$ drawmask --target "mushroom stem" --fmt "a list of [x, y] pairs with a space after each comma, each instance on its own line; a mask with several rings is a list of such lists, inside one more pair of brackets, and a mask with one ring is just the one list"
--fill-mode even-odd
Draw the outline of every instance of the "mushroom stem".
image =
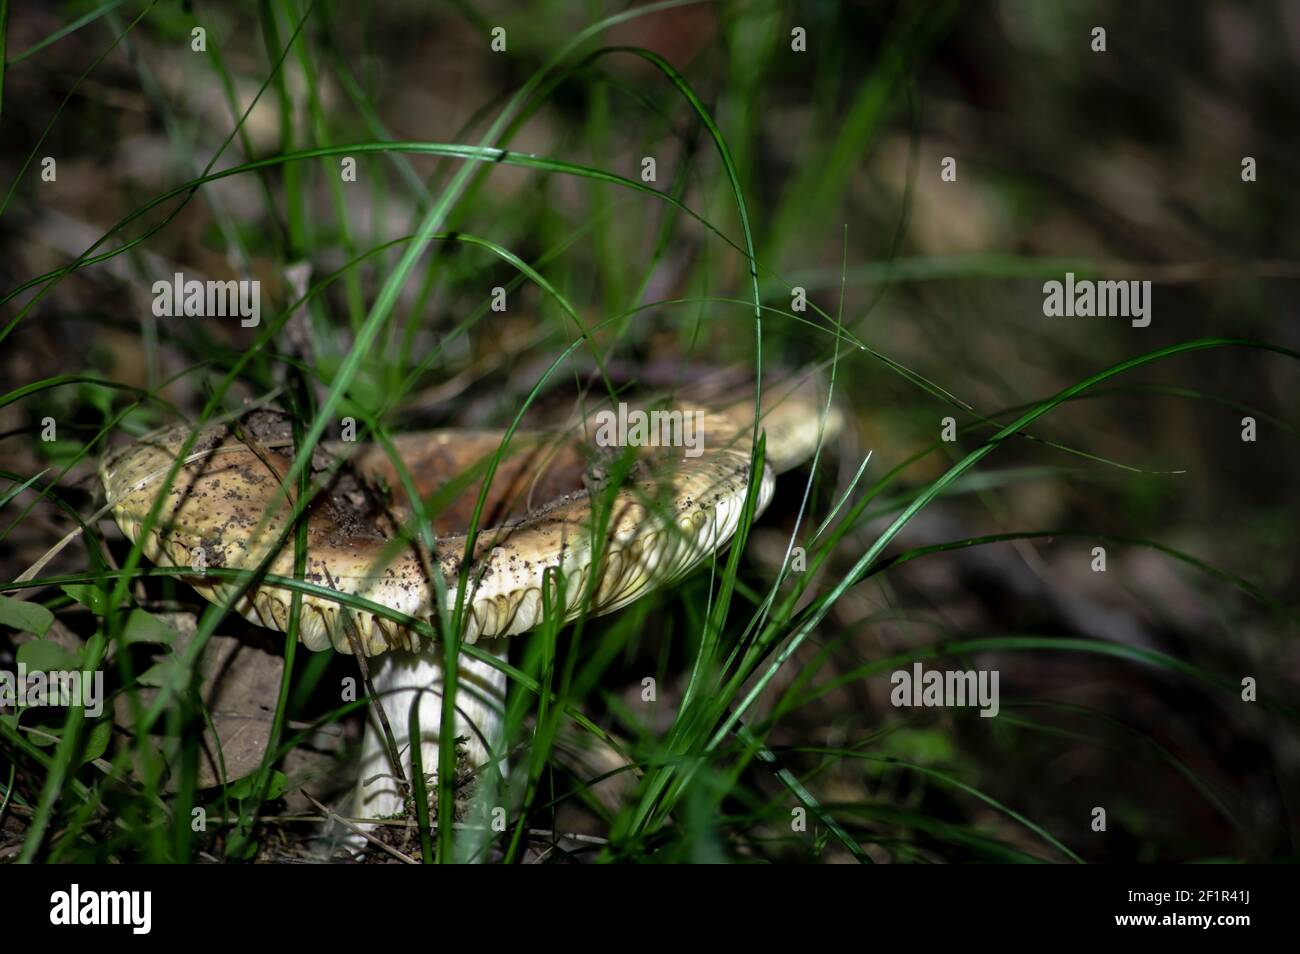
[[[371, 819], [405, 814], [405, 801], [400, 778], [412, 781], [411, 738], [411, 707], [418, 704], [421, 758], [426, 778], [437, 773], [446, 664], [441, 647], [437, 644], [420, 653], [394, 651], [372, 660], [372, 683], [378, 700], [391, 726], [402, 762], [400, 774], [392, 764], [384, 735], [373, 712], [366, 726], [357, 793], [357, 815]], [[459, 661], [457, 679], [455, 737], [465, 740], [459, 745], [465, 767], [476, 770], [502, 755], [502, 734], [507, 681], [506, 673], [483, 661], [462, 653]], [[478, 645], [494, 655], [505, 657], [507, 640], [484, 640]]]

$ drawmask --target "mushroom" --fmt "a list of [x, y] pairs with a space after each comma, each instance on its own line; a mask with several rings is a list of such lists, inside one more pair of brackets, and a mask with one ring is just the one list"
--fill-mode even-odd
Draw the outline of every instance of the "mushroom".
[[[555, 604], [562, 620], [609, 613], [684, 575], [728, 542], [739, 523], [750, 478], [753, 399], [711, 411], [691, 405], [678, 406], [703, 426], [704, 445], [697, 457], [674, 447], [639, 447], [627, 478], [607, 490], [601, 450], [593, 445], [594, 419], [555, 433], [517, 431], [499, 462], [486, 498], [469, 570], [462, 639], [503, 657], [507, 638], [541, 625], [547, 572], [559, 570], [564, 583]], [[247, 414], [236, 426], [213, 424], [200, 428], [151, 529], [143, 526], [164, 478], [190, 434], [185, 426], [162, 430], [104, 458], [99, 473], [119, 528], [155, 563], [197, 570], [185, 580], [212, 602], [226, 602], [240, 587], [235, 579], [201, 574], [205, 566], [251, 570], [269, 558], [268, 574], [293, 577], [294, 546], [290, 535], [271, 556], [293, 512], [285, 482], [293, 452], [288, 419], [274, 411]], [[334, 442], [316, 448], [311, 467], [325, 488], [308, 506], [306, 580], [432, 623], [436, 613], [435, 591], [420, 555], [403, 530], [410, 518], [409, 502], [398, 489], [386, 495], [378, 487], [401, 488], [392, 461], [382, 447]], [[376, 657], [372, 684], [405, 763], [397, 773], [373, 717], [363, 745], [357, 813], [373, 819], [403, 812], [406, 793], [397, 779], [410, 775], [410, 706], [418, 700], [423, 766], [436, 766], [445, 664], [440, 644], [395, 621], [309, 592], [303, 595], [299, 638], [307, 648]], [[806, 380], [765, 395], [766, 465], [757, 489], [756, 516], [772, 498], [775, 475], [810, 457], [822, 435], [823, 406]], [[506, 436], [499, 430], [446, 430], [398, 435], [392, 444], [423, 498], [492, 459]], [[506, 683], [503, 670], [464, 653], [459, 661], [455, 732], [470, 769], [499, 759]], [[430, 558], [441, 570], [453, 606], [469, 525], [482, 480], [475, 476], [433, 517], [437, 544]], [[264, 580], [238, 598], [233, 607], [250, 621], [283, 632], [288, 628], [291, 590]], [[610, 501], [600, 568], [593, 568], [593, 494]], [[827, 439], [841, 426], [834, 409], [824, 421]]]

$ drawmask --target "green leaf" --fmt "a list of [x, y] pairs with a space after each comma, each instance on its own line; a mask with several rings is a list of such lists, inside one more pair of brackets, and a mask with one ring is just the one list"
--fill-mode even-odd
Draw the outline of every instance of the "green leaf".
[[77, 388], [79, 397], [81, 401], [94, 407], [107, 419], [112, 416], [112, 406], [115, 395], [114, 389], [92, 382], [83, 382]]
[[902, 728], [884, 737], [881, 743], [881, 748], [884, 754], [910, 760], [913, 764], [932, 765], [950, 764], [957, 755], [952, 739], [945, 731], [929, 728]]
[[87, 735], [81, 761], [83, 765], [103, 756], [111, 739], [113, 723], [111, 718], [106, 718], [94, 723]]
[[41, 605], [0, 595], [0, 624], [25, 632], [31, 632], [38, 636], [44, 636], [53, 622], [54, 616], [48, 609]]
[[42, 726], [39, 731], [25, 733], [34, 745], [41, 747], [50, 747], [58, 744], [62, 740], [63, 726]]
[[76, 602], [89, 608], [97, 614], [101, 615], [105, 612], [106, 600], [105, 592], [97, 587], [89, 584], [65, 584], [60, 588]]
[[157, 688], [179, 688], [188, 682], [189, 670], [182, 659], [173, 654], [168, 656], [139, 674], [137, 681], [139, 685]]
[[67, 467], [86, 452], [85, 444], [78, 440], [56, 440], [47, 442], [43, 441], [37, 444], [47, 460], [52, 464], [59, 467]]
[[125, 644], [147, 643], [152, 644], [171, 645], [178, 634], [175, 629], [156, 616], [140, 609], [132, 609], [124, 624], [122, 640]]
[[[290, 788], [289, 778], [280, 770], [274, 770], [269, 779], [265, 796], [267, 800], [272, 800], [281, 796]], [[229, 796], [238, 800], [242, 800], [251, 796], [259, 773], [253, 772], [231, 785], [228, 792]]]
[[81, 666], [79, 656], [48, 640], [36, 640], [22, 644], [17, 651], [17, 662], [31, 672], [47, 672], [53, 670], [76, 670]]

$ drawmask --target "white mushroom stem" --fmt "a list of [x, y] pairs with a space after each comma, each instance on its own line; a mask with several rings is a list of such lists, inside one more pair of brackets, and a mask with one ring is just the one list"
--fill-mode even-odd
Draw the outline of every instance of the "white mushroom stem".
[[[446, 666], [440, 645], [419, 653], [394, 651], [370, 660], [372, 684], [392, 731], [402, 763], [401, 776], [412, 782], [411, 705], [419, 705], [420, 749], [425, 777], [434, 776], [437, 770]], [[457, 674], [455, 737], [465, 739], [461, 749], [471, 769], [482, 767], [495, 757], [498, 770], [504, 773], [503, 730], [507, 677], [501, 670], [466, 654], [461, 654]], [[372, 710], [366, 727], [357, 794], [357, 815], [368, 819], [406, 814], [400, 781], [392, 763], [383, 730]], [[504, 659], [507, 646], [506, 639], [480, 641], [479, 647]]]

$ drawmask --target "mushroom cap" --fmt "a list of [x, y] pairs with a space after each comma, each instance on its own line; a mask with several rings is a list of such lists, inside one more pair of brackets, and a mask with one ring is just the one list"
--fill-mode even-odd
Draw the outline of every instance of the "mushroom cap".
[[[611, 612], [684, 575], [730, 539], [738, 526], [750, 477], [753, 406], [740, 403], [717, 413], [687, 406], [673, 409], [700, 412], [705, 436], [702, 454], [688, 457], [681, 448], [636, 448], [631, 473], [615, 488], [592, 487], [591, 419], [557, 433], [517, 432], [498, 465], [482, 515], [468, 573], [464, 639], [518, 635], [542, 624], [544, 573], [558, 568], [564, 586], [555, 603], [564, 622], [579, 616], [585, 602], [591, 616]], [[253, 570], [265, 559], [290, 520], [292, 496], [283, 489], [292, 454], [286, 418], [267, 412], [236, 427], [213, 423], [200, 429], [153, 525], [144, 533], [145, 519], [190, 430], [182, 426], [160, 431], [105, 457], [99, 473], [120, 529], [156, 564], [197, 569], [186, 581], [212, 602], [226, 602], [239, 587], [235, 580], [202, 575], [201, 566]], [[376, 602], [419, 620], [433, 621], [436, 596], [416, 550], [402, 531], [410, 512], [399, 490], [387, 501], [375, 486], [399, 487], [389, 454], [379, 446], [334, 443], [318, 447], [311, 466], [329, 479], [307, 508], [307, 581]], [[436, 546], [432, 555], [446, 580], [449, 605], [454, 605], [468, 526], [482, 481], [474, 469], [490, 461], [505, 436], [503, 431], [442, 430], [400, 435], [392, 444], [425, 499], [440, 488], [453, 499], [435, 517]], [[406, 625], [329, 599], [304, 592], [299, 636], [308, 649], [353, 652], [348, 626], [365, 655], [421, 647], [421, 636]], [[774, 490], [773, 466], [790, 467], [815, 447], [820, 408], [797, 396], [776, 406], [768, 427], [768, 459], [759, 483], [756, 515], [768, 505]], [[250, 621], [284, 632], [288, 627], [291, 590], [262, 581], [233, 603]], [[293, 577], [294, 545], [290, 534], [268, 563], [268, 574]], [[606, 513], [599, 567], [593, 567], [593, 535]], [[828, 430], [840, 426], [837, 414], [828, 420]]]

